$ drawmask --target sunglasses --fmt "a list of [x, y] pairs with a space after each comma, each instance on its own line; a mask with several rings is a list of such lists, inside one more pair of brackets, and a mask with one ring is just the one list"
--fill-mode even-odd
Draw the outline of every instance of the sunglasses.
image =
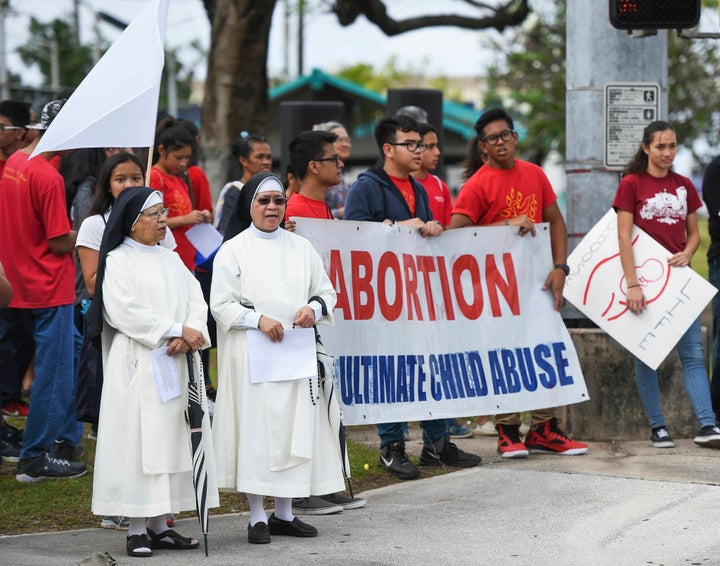
[[287, 202], [287, 198], [278, 196], [271, 198], [267, 196], [261, 196], [256, 199], [257, 203], [262, 206], [266, 206], [273, 202], [277, 206], [284, 206]]
[[7, 130], [21, 130], [25, 129], [24, 127], [10, 126], [0, 124], [0, 133], [1, 133]]

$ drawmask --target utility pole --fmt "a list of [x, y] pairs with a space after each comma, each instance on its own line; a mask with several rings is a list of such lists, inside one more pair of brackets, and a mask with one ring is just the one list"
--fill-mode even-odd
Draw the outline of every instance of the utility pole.
[[73, 0], [73, 30], [75, 39], [77, 46], [81, 45], [80, 29], [79, 12], [79, 0]]
[[[613, 28], [609, 21], [608, 2], [599, 0], [573, 0], [567, 3], [566, 126], [567, 220], [570, 252], [610, 208], [620, 178], [618, 171], [608, 169], [604, 163], [605, 129], [604, 100], [605, 84], [616, 82], [656, 83], [660, 86], [659, 115], [653, 119], [666, 119], [668, 114], [668, 85], [667, 34], [666, 30], [658, 30], [656, 34], [642, 37], [634, 37], [623, 31]], [[637, 148], [641, 143], [640, 135], [637, 140]]]
[[297, 41], [298, 73], [298, 77], [303, 76], [304, 72], [304, 18], [305, 0], [298, 0], [298, 20]]
[[0, 0], [0, 99], [5, 100], [10, 99], [9, 87], [8, 83], [6, 42], [5, 25], [5, 18], [10, 9], [9, 0]]

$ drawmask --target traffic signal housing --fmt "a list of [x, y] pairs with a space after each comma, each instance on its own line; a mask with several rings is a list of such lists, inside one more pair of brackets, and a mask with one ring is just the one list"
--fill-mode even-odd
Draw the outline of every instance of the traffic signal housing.
[[680, 29], [696, 27], [700, 18], [701, 0], [609, 0], [610, 22], [615, 28], [627, 30], [644, 29]]

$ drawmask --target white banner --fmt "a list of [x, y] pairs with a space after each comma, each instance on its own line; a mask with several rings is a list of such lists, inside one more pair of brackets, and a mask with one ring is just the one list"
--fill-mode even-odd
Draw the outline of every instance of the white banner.
[[606, 214], [590, 231], [570, 255], [568, 261], [571, 271], [565, 285], [564, 297], [586, 316], [652, 369], [656, 369], [672, 350], [691, 324], [700, 314], [718, 290], [689, 267], [669, 267], [667, 260], [671, 253], [635, 225], [632, 236], [636, 272], [647, 303], [647, 309], [637, 316], [627, 309], [626, 298], [627, 286], [621, 264], [618, 245], [617, 218], [614, 210], [610, 209]]
[[576, 403], [589, 398], [574, 346], [559, 314], [553, 308], [552, 293], [541, 289], [552, 265], [548, 224], [537, 224], [537, 237], [519, 237], [516, 228], [500, 227], [467, 228], [449, 231], [436, 238], [422, 238], [417, 230], [373, 222], [331, 221], [297, 218], [297, 233], [309, 239], [318, 250], [338, 294], [334, 328], [318, 327], [328, 352], [335, 357], [335, 380], [344, 408], [344, 424], [362, 424], [514, 412]]

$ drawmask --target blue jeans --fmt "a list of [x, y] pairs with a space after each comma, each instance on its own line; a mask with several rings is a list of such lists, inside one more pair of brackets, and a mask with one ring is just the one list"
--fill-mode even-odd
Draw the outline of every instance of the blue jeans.
[[[711, 306], [712, 312], [713, 326], [712, 337], [713, 335], [712, 350], [712, 375], [710, 389], [713, 409], [716, 415], [720, 417], [720, 292], [712, 298]], [[708, 262], [709, 272], [709, 281], [720, 291], [720, 257], [716, 257]]]
[[[426, 444], [433, 444], [447, 437], [446, 419], [429, 420], [420, 421], [420, 425], [423, 431], [423, 442]], [[377, 427], [381, 442], [381, 448], [390, 443], [404, 441], [404, 436], [402, 427], [402, 423], [397, 422], [395, 423], [379, 423]]]
[[31, 402], [23, 437], [23, 446], [20, 456], [21, 460], [33, 458], [51, 450], [55, 440], [64, 440], [74, 445], [78, 444], [82, 438], [83, 424], [76, 421], [74, 397], [75, 376], [81, 342], [81, 338], [74, 324], [74, 305], [66, 305], [57, 307], [38, 309], [12, 309], [30, 317], [33, 323], [36, 346], [35, 376], [32, 388]]
[[[710, 392], [707, 374], [705, 368], [701, 337], [701, 327], [699, 317], [693, 323], [679, 341], [676, 348], [681, 360], [685, 387], [689, 399], [692, 405], [700, 427], [715, 424], [710, 398]], [[635, 364], [635, 377], [637, 388], [651, 428], [666, 427], [660, 404], [660, 393], [657, 373], [642, 362], [636, 359]]]

